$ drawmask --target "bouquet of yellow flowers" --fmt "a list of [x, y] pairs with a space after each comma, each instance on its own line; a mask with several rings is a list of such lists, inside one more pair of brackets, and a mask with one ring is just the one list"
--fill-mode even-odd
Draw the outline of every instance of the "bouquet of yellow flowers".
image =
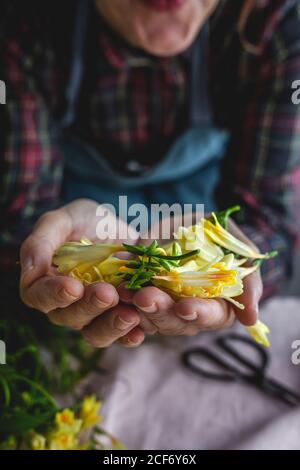
[[[91, 373], [102, 373], [103, 369], [98, 366], [102, 351], [92, 349], [77, 335], [64, 329], [49, 324], [31, 311], [29, 316], [33, 318], [32, 326], [26, 315], [19, 311], [21, 319], [8, 318], [0, 320], [0, 337], [6, 337], [8, 352], [5, 363], [0, 366], [0, 450], [57, 450], [124, 449], [124, 446], [101, 426], [101, 402], [94, 395], [78, 396], [76, 385]], [[67, 407], [61, 407], [56, 397], [71, 404]]]
[[[243, 293], [243, 279], [258, 269], [262, 261], [275, 256], [277, 252], [271, 252], [263, 254], [237, 238], [228, 231], [228, 218], [234, 212], [240, 209], [237, 205], [222, 212], [214, 213], [208, 218], [203, 218], [195, 225], [188, 227], [180, 227], [174, 235], [174, 240], [166, 245], [159, 245], [155, 240], [149, 246], [121, 244], [94, 244], [86, 239], [76, 242], [67, 242], [56, 251], [53, 262], [59, 272], [66, 274], [80, 280], [86, 284], [104, 281], [117, 286], [123, 281], [128, 289], [138, 289], [147, 285], [153, 285], [167, 292], [175, 298], [189, 296], [204, 298], [210, 298], [219, 297], [231, 302], [238, 308], [243, 309], [243, 305], [235, 299]], [[267, 335], [269, 331], [267, 326], [259, 320], [254, 326], [247, 327], [248, 331], [255, 340], [265, 346], [269, 346]], [[120, 259], [116, 254], [121, 251], [126, 251], [132, 255], [130, 259]]]

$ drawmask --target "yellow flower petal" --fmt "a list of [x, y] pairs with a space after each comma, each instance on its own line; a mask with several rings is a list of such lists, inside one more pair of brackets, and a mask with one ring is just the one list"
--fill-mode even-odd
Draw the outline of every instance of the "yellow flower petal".
[[262, 346], [269, 347], [270, 343], [267, 335], [268, 335], [270, 331], [267, 325], [262, 322], [259, 319], [254, 326], [246, 327], [246, 329], [254, 340], [258, 343], [264, 345]]
[[84, 398], [79, 415], [79, 416], [82, 421], [82, 429], [89, 428], [94, 426], [100, 422], [102, 418], [99, 414], [99, 411], [102, 405], [100, 401], [97, 401], [95, 395], [93, 395]]
[[93, 263], [97, 264], [107, 258], [114, 253], [125, 248], [121, 245], [97, 244], [89, 245], [82, 243], [67, 242], [57, 249], [53, 258], [53, 264], [58, 267], [59, 271], [67, 274], [76, 267], [88, 263]]
[[236, 270], [219, 269], [211, 267], [208, 271], [179, 272], [173, 271], [165, 275], [155, 275], [153, 282], [156, 286], [167, 290], [181, 296], [194, 296], [202, 298], [225, 297], [238, 296], [243, 292], [242, 282]]
[[26, 439], [28, 442], [29, 448], [33, 450], [45, 450], [46, 448], [46, 437], [41, 434], [40, 434], [33, 431], [31, 432], [29, 432], [26, 438]]
[[196, 249], [200, 249], [200, 253], [196, 257], [199, 266], [203, 266], [208, 263], [214, 261], [221, 259], [224, 255], [222, 249], [214, 243], [206, 236], [204, 228], [204, 224], [203, 220], [197, 224], [193, 226], [187, 227], [179, 227], [178, 231], [174, 235], [175, 240], [179, 243], [184, 253], [185, 252], [191, 251]]
[[204, 219], [204, 227], [206, 235], [215, 243], [229, 250], [242, 256], [247, 258], [258, 259], [262, 259], [268, 256], [257, 252], [250, 246], [243, 242], [239, 240], [221, 226], [213, 213], [212, 215], [215, 221], [215, 224], [210, 221], [211, 220]]
[[67, 408], [62, 411], [57, 413], [56, 414], [55, 419], [55, 423], [58, 429], [63, 430], [66, 432], [72, 433], [74, 434], [78, 433], [81, 427], [82, 423], [81, 419], [76, 419], [73, 411]]
[[56, 431], [54, 431], [50, 433], [47, 437], [47, 448], [50, 450], [73, 450], [77, 449], [78, 445], [78, 438], [74, 435], [64, 431], [60, 430]]

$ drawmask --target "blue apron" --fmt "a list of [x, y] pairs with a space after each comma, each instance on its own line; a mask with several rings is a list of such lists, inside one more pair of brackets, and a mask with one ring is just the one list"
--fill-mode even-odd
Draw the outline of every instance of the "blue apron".
[[114, 204], [117, 214], [119, 195], [126, 195], [128, 204], [143, 203], [148, 207], [151, 203], [162, 204], [204, 204], [206, 212], [215, 209], [214, 190], [219, 177], [220, 161], [225, 152], [228, 136], [226, 132], [213, 126], [211, 109], [208, 90], [208, 73], [207, 58], [209, 29], [207, 23], [202, 29], [192, 48], [190, 91], [190, 127], [173, 144], [158, 164], [142, 174], [131, 176], [124, 175], [116, 171], [105, 157], [95, 148], [68, 133], [64, 135], [63, 130], [68, 128], [75, 118], [77, 101], [84, 70], [84, 48], [89, 8], [89, 0], [79, 0], [73, 39], [73, 55], [69, 81], [66, 91], [67, 109], [60, 123], [61, 135], [61, 146], [65, 161], [62, 196], [65, 203], [81, 197], [90, 198], [100, 203]]

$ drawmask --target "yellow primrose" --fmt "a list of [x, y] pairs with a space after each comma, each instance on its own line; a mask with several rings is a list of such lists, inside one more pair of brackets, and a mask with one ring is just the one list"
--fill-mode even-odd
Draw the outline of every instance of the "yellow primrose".
[[50, 433], [47, 437], [48, 446], [47, 446], [49, 450], [73, 450], [77, 449], [79, 443], [77, 438], [76, 435], [60, 430], [55, 430]]
[[268, 254], [262, 254], [253, 249], [252, 247], [238, 239], [221, 226], [216, 217], [214, 213], [211, 214], [214, 220], [214, 223], [207, 219], [203, 219], [205, 233], [211, 240], [213, 242], [233, 252], [247, 258], [258, 259], [263, 259], [268, 257]]
[[264, 345], [262, 346], [269, 347], [270, 343], [267, 335], [268, 335], [270, 331], [267, 325], [262, 322], [262, 321], [258, 320], [255, 325], [248, 327], [246, 327], [246, 329], [254, 340], [258, 343]]
[[26, 441], [28, 441], [28, 445], [31, 450], [45, 450], [46, 448], [46, 437], [40, 434], [33, 431], [31, 432], [29, 432], [26, 438]]
[[102, 418], [99, 414], [99, 411], [102, 405], [100, 401], [97, 401], [95, 395], [90, 395], [92, 396], [85, 397], [82, 403], [81, 409], [79, 413], [79, 416], [82, 421], [82, 429], [92, 427], [97, 424], [102, 420]]
[[73, 411], [67, 408], [60, 412], [57, 412], [55, 418], [55, 425], [56, 423], [58, 429], [65, 430], [71, 433], [77, 434], [81, 429], [82, 423], [81, 419], [76, 419]]

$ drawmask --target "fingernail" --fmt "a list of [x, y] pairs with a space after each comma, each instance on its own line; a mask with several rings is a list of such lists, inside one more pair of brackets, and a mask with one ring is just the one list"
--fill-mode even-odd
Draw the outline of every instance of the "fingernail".
[[124, 320], [121, 316], [117, 316], [114, 322], [114, 324], [115, 328], [122, 331], [126, 330], [135, 324], [135, 320], [131, 321], [128, 321]]
[[157, 311], [157, 305], [154, 303], [149, 306], [148, 307], [136, 305], [137, 307], [137, 308], [146, 313], [153, 313]]
[[96, 297], [97, 304], [100, 308], [106, 309], [110, 307], [112, 305], [111, 303], [107, 303], [100, 301], [97, 297], [98, 296], [94, 296]]
[[126, 343], [130, 346], [134, 346], [138, 344], [140, 342], [138, 341], [133, 341], [128, 338], [126, 338]]
[[192, 321], [197, 319], [198, 315], [196, 312], [194, 312], [188, 315], [178, 315], [183, 319], [188, 321]]
[[112, 304], [113, 303], [104, 302], [100, 300], [94, 292], [90, 292], [87, 296], [86, 298], [86, 302], [88, 303], [92, 303], [99, 308], [105, 309], [109, 308]]
[[74, 301], [78, 299], [79, 297], [76, 295], [74, 295], [70, 293], [66, 290], [63, 288], [61, 291], [61, 296], [66, 299], [69, 300]]

